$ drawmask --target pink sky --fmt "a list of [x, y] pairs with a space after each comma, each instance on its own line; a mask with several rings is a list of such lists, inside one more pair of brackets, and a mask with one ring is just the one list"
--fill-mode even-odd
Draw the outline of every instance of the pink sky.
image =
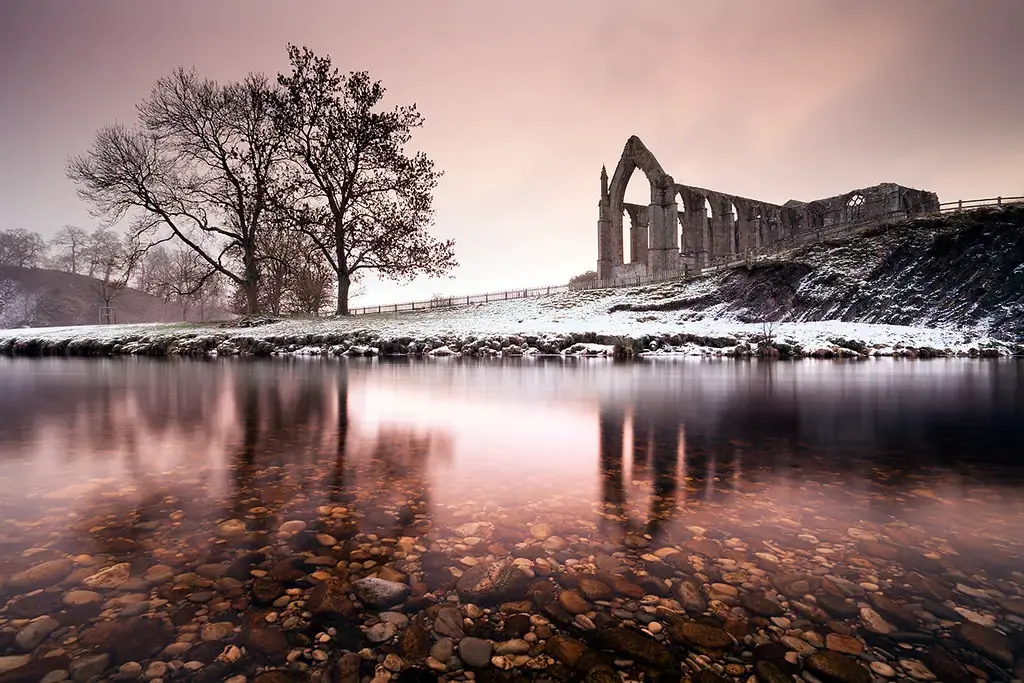
[[[1024, 194], [1024, 46], [1024, 3], [1019, 0], [881, 0], [659, 1], [631, 4], [608, 0], [489, 2], [271, 2], [243, 0], [155, 2], [26, 0], [0, 3], [0, 229], [23, 227], [51, 235], [64, 224], [94, 225], [63, 171], [67, 155], [85, 151], [97, 129], [116, 120], [133, 121], [134, 107], [157, 79], [182, 64], [221, 81], [286, 69], [285, 43], [293, 42], [330, 55], [342, 70], [367, 70], [387, 87], [391, 103], [416, 102], [427, 123], [413, 139], [446, 172], [436, 195], [436, 235], [455, 239], [460, 267], [453, 278], [402, 286], [372, 283], [355, 305], [564, 282], [568, 277], [594, 267], [600, 164], [613, 168], [628, 135], [638, 134], [677, 181], [776, 202], [822, 197], [885, 181], [933, 190], [944, 200]], [[646, 202], [646, 186], [634, 179], [626, 196]]]

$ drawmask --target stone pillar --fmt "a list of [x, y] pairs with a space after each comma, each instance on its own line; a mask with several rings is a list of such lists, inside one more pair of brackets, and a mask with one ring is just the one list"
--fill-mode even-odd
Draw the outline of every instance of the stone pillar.
[[[599, 213], [597, 228], [598, 250], [597, 271], [599, 280], [607, 280], [612, 278], [612, 266], [615, 262], [614, 257], [614, 246], [612, 225], [610, 213], [610, 198], [608, 186], [608, 180], [606, 168], [602, 165], [601, 180], [601, 194], [598, 207]], [[621, 263], [621, 245], [619, 260]]]
[[671, 182], [668, 187], [652, 188], [652, 201], [648, 210], [650, 245], [647, 262], [649, 275], [678, 270], [679, 264], [679, 250], [677, 224], [677, 208]]
[[634, 222], [631, 214], [630, 217], [630, 247], [631, 263], [647, 263], [650, 243], [649, 229], [650, 219], [648, 214], [647, 221], [638, 220]]
[[611, 279], [611, 275], [613, 262], [610, 257], [611, 247], [611, 237], [612, 229], [611, 222], [607, 220], [599, 219], [597, 224], [598, 242], [598, 254], [597, 267], [598, 279], [603, 280]]
[[740, 254], [745, 255], [747, 251], [755, 248], [755, 239], [752, 233], [753, 222], [750, 218], [751, 212], [751, 207], [749, 203], [741, 199], [735, 198], [732, 202], [737, 211], [735, 218], [736, 224], [734, 228], [737, 232], [739, 237], [737, 247]]

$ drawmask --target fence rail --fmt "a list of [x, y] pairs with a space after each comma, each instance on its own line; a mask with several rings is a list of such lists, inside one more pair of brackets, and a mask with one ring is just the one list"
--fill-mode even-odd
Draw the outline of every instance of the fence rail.
[[[474, 304], [521, 299], [571, 291], [580, 291], [648, 285], [687, 277], [697, 269], [683, 269], [652, 274], [605, 280], [529, 288], [454, 297], [436, 297], [431, 299], [389, 305], [369, 306], [350, 309], [352, 315], [425, 311], [458, 307]], [[749, 249], [743, 254], [727, 254], [713, 258], [700, 268], [699, 273], [704, 274], [749, 263], [760, 258], [775, 256], [818, 241], [853, 233], [862, 228], [871, 227], [914, 215], [903, 211], [895, 211], [882, 215], [828, 226], [774, 243], [770, 248]], [[1024, 202], [1024, 196], [1016, 196], [952, 201], [940, 203], [938, 213], [942, 214]]]
[[1019, 196], [1015, 197], [1001, 197], [967, 200], [962, 200], [940, 203], [940, 213], [946, 213], [985, 207], [998, 206], [1015, 203], [1024, 202], [1024, 196]]
[[528, 298], [569, 291], [568, 285], [563, 284], [551, 286], [537, 287], [454, 297], [435, 297], [431, 299], [389, 305], [371, 306], [350, 309], [350, 314], [358, 315], [436, 310], [480, 303], [486, 303]]

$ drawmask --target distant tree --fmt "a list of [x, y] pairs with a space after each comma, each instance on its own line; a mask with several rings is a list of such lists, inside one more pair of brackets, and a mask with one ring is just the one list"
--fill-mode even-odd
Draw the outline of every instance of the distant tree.
[[13, 229], [5, 231], [0, 231], [0, 265], [8, 265], [26, 268], [40, 268], [47, 258], [47, 242], [37, 233], [24, 229]]
[[318, 57], [308, 49], [288, 45], [291, 73], [277, 76], [280, 89], [275, 98], [275, 123], [284, 140], [288, 158], [289, 207], [294, 211], [293, 227], [309, 237], [333, 270], [337, 284], [337, 315], [347, 315], [351, 284], [366, 271], [372, 271], [394, 280], [410, 279], [420, 274], [438, 277], [456, 266], [452, 240], [440, 242], [428, 233], [432, 220], [432, 193], [441, 174], [422, 152], [409, 156], [405, 150], [413, 130], [424, 122], [413, 104], [386, 111], [379, 108], [385, 91], [380, 82], [371, 81], [367, 72], [353, 72], [343, 77], [327, 57]]
[[285, 313], [296, 313], [320, 315], [332, 301], [331, 290], [334, 285], [334, 272], [326, 262], [315, 243], [306, 235], [297, 231], [282, 229], [268, 235], [262, 246], [267, 252], [260, 255], [261, 272], [260, 279], [261, 305], [263, 310], [274, 315]]
[[83, 247], [82, 255], [86, 272], [89, 277], [98, 278], [109, 276], [112, 271], [116, 269], [119, 260], [123, 255], [124, 246], [123, 237], [107, 227], [101, 226], [88, 235]]
[[42, 297], [40, 293], [27, 290], [17, 282], [10, 280], [0, 280], [0, 329], [14, 328], [31, 326], [37, 322], [37, 308]]
[[[91, 242], [96, 249], [90, 266], [93, 271], [94, 282], [92, 287], [103, 303], [109, 309], [127, 286], [134, 272], [150, 245], [141, 244], [137, 234], [130, 232], [121, 239], [108, 229], [99, 229], [92, 234]], [[99, 252], [98, 245], [102, 245], [106, 248]]]
[[575, 276], [571, 278], [568, 283], [568, 286], [572, 289], [591, 282], [596, 282], [598, 279], [598, 273], [592, 270]]
[[135, 272], [133, 280], [134, 286], [138, 290], [165, 300], [167, 296], [167, 287], [163, 276], [169, 269], [170, 256], [165, 245], [158, 245], [149, 250], [140, 260]]
[[72, 273], [79, 273], [79, 269], [85, 266], [83, 255], [90, 235], [85, 229], [75, 226], [65, 225], [51, 240], [50, 245], [55, 251], [53, 262], [56, 269]]
[[135, 276], [137, 285], [144, 291], [165, 301], [180, 307], [183, 320], [187, 320], [189, 312], [194, 306], [200, 308], [200, 317], [204, 317], [206, 308], [217, 303], [221, 292], [221, 285], [216, 271], [211, 270], [198, 253], [182, 244], [176, 244], [168, 249], [161, 245], [151, 250], [139, 262]]
[[290, 312], [318, 316], [327, 312], [334, 301], [332, 291], [335, 286], [335, 273], [319, 252], [318, 248], [312, 240], [301, 234], [297, 234], [292, 247], [292, 260], [295, 265], [290, 272], [285, 293], [285, 307]]
[[93, 205], [95, 214], [111, 223], [132, 215], [137, 236], [167, 231], [199, 256], [207, 267], [243, 289], [248, 312], [257, 312], [259, 267], [257, 252], [273, 187], [273, 177], [281, 145], [271, 118], [272, 87], [264, 76], [252, 73], [240, 83], [220, 84], [179, 68], [171, 76], [158, 79], [149, 97], [137, 106], [141, 127], [133, 129], [117, 124], [100, 129], [89, 152], [68, 160], [67, 176], [79, 185], [79, 195]]

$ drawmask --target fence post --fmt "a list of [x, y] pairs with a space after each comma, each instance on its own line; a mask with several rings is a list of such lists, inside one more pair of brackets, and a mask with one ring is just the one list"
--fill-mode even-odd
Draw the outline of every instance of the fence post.
[[962, 200], [958, 200], [958, 210], [962, 210], [963, 206], [963, 200], [961, 199]]
[[382, 306], [378, 305], [377, 310], [378, 314], [381, 313], [381, 307]]
[[1001, 197], [997, 197], [997, 205], [1001, 205]]

